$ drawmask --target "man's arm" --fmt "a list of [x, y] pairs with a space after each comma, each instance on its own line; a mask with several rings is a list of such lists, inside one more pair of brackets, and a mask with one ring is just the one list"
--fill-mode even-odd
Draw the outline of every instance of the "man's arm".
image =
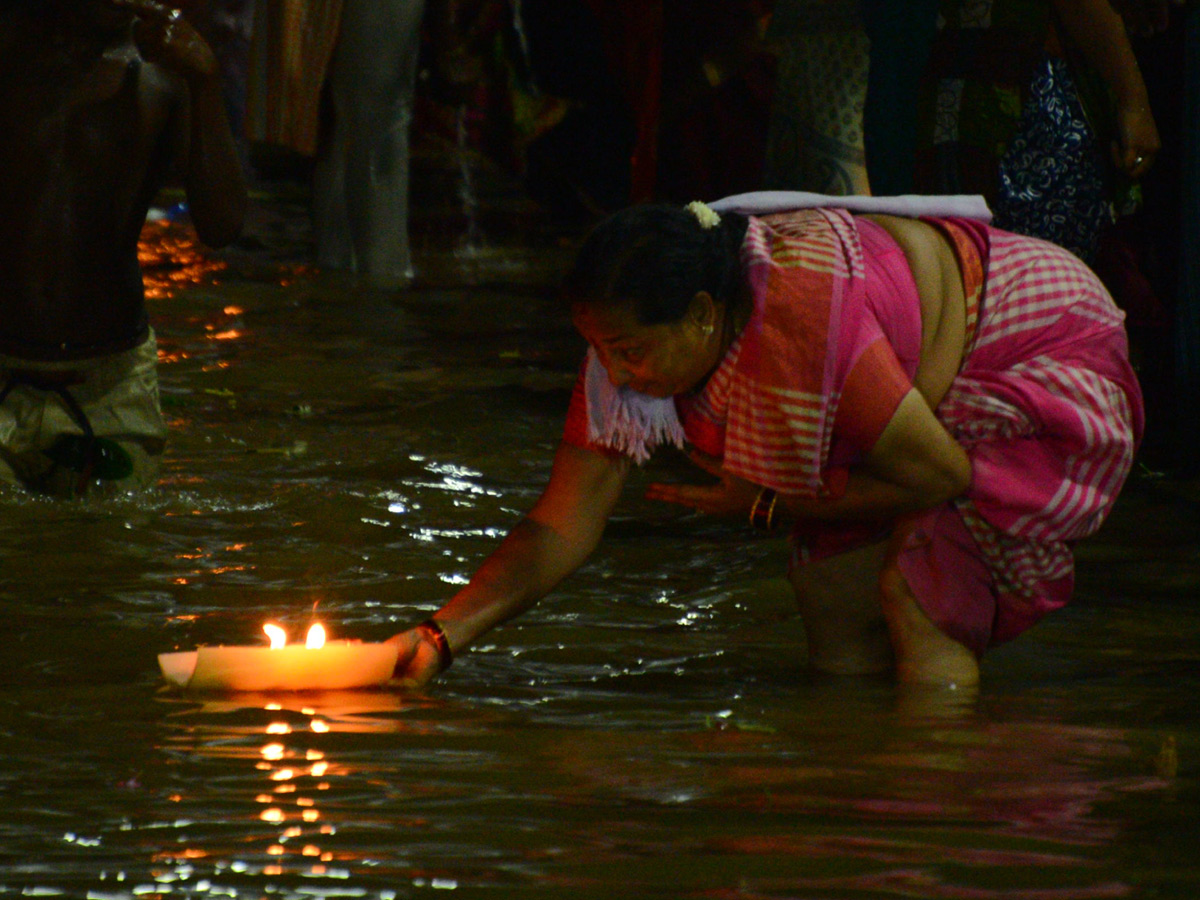
[[188, 80], [189, 101], [186, 118], [187, 148], [181, 164], [191, 218], [199, 237], [206, 245], [216, 248], [225, 246], [237, 238], [243, 227], [247, 204], [247, 190], [241, 165], [229, 126], [219, 80], [215, 75], [210, 77], [193, 77]]
[[201, 36], [179, 13], [150, 0], [113, 0], [116, 4], [132, 11], [137, 17], [134, 34], [141, 54], [146, 61], [181, 79], [186, 87], [185, 100], [173, 123], [176, 164], [182, 175], [192, 221], [201, 240], [210, 247], [224, 247], [240, 234], [247, 206], [247, 188], [226, 112], [217, 62], [210, 48]]

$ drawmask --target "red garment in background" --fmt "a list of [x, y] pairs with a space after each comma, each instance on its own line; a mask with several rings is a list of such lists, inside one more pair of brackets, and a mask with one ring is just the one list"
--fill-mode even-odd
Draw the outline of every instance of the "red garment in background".
[[658, 164], [658, 128], [661, 115], [664, 32], [664, 0], [585, 0], [601, 24], [611, 69], [624, 89], [635, 119], [637, 139], [631, 162], [631, 203], [643, 202], [653, 198]]
[[[623, 87], [636, 124], [636, 144], [632, 155], [630, 202], [636, 203], [664, 197], [664, 189], [681, 201], [758, 189], [765, 145], [773, 72], [765, 53], [753, 53], [720, 85], [706, 83], [703, 63], [712, 58], [738, 56], [738, 45], [770, 14], [771, 0], [584, 0], [600, 23], [611, 69]], [[670, 178], [664, 179], [660, 173], [664, 146], [672, 146]]]

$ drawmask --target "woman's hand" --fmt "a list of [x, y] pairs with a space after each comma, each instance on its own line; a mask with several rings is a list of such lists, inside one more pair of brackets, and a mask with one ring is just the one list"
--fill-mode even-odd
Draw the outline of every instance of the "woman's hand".
[[1124, 20], [1111, 0], [1051, 0], [1067, 41], [1081, 52], [1086, 61], [1106, 82], [1117, 104], [1116, 134], [1111, 149], [1114, 164], [1120, 170], [1135, 179], [1143, 176], [1150, 167], [1161, 146], [1157, 129], [1149, 105], [1148, 95]]
[[1181, 7], [1185, 5], [1184, 0], [1117, 0], [1112, 4], [1125, 21], [1127, 31], [1132, 35], [1149, 37], [1166, 31], [1170, 25], [1171, 7]]
[[1152, 112], [1146, 103], [1119, 108], [1117, 114], [1118, 138], [1113, 142], [1112, 151], [1114, 164], [1132, 178], [1140, 178], [1149, 170], [1161, 148], [1161, 141]]
[[716, 483], [708, 485], [696, 485], [655, 483], [648, 486], [645, 494], [646, 498], [686, 506], [707, 514], [724, 517], [741, 517], [746, 519], [760, 491], [759, 486], [724, 471], [718, 458], [693, 450], [688, 454], [692, 462], [711, 475], [719, 479]]
[[440, 672], [441, 664], [438, 650], [428, 638], [422, 627], [415, 627], [390, 638], [388, 642], [398, 644], [398, 657], [392, 680], [403, 686], [412, 688], [420, 687], [428, 683]]

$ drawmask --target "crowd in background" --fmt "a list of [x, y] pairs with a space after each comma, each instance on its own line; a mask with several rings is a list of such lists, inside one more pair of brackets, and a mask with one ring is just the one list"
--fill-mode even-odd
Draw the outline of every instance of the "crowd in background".
[[[221, 61], [231, 116], [250, 174], [292, 159], [294, 173], [312, 185], [318, 262], [373, 273], [386, 285], [411, 279], [406, 217], [409, 134], [468, 141], [472, 149], [515, 175], [550, 223], [574, 233], [627, 204], [653, 200], [684, 202], [767, 188], [829, 193], [985, 193], [1003, 227], [1063, 242], [1097, 270], [1126, 313], [1152, 422], [1143, 456], [1150, 466], [1194, 470], [1200, 381], [1200, 293], [1194, 261], [1196, 196], [1197, 13], [1194, 6], [1162, 0], [751, 0], [394, 0], [188, 0], [183, 9], [207, 36]], [[1121, 47], [1126, 47], [1144, 94], [1140, 103], [1120, 94]], [[1110, 13], [1121, 34], [1080, 33], [1072, 17]], [[1122, 120], [1121, 100], [1146, 107], [1143, 121]], [[1024, 196], [1030, 209], [1014, 211], [1003, 190]], [[1030, 125], [1034, 105], [1050, 117]], [[1048, 171], [1055, 155], [1073, 162]], [[1091, 150], [1076, 147], [1091, 132]]]

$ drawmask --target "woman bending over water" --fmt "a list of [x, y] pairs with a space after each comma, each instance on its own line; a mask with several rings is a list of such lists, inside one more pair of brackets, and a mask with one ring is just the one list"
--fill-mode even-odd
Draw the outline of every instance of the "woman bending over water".
[[793, 548], [789, 575], [806, 630], [810, 666], [831, 673], [895, 672], [901, 681], [972, 684], [979, 678], [979, 659], [988, 647], [1014, 637], [1069, 600], [1074, 585], [1071, 543], [1092, 533], [1103, 523], [1130, 469], [1143, 424], [1141, 394], [1128, 357], [1122, 314], [1092, 272], [1059, 246], [995, 229], [975, 219], [854, 215], [842, 208], [811, 208], [750, 217], [695, 205], [631, 207], [601, 223], [586, 240], [565, 285], [574, 323], [590, 345], [545, 492], [464, 587], [426, 623], [393, 638], [401, 645], [397, 677], [423, 684], [486, 631], [528, 608], [589, 558], [633, 466], [664, 441], [688, 446], [694, 461], [718, 479], [707, 485], [652, 484], [647, 496], [770, 529], [789, 524]]

